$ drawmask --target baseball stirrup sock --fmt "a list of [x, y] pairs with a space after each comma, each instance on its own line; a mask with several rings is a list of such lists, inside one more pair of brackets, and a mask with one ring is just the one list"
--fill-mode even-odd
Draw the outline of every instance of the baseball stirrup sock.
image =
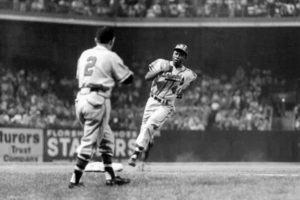
[[137, 155], [137, 158], [139, 156], [144, 149], [143, 147], [139, 146], [138, 145], [135, 149], [135, 150], [133, 154]]
[[149, 155], [149, 153], [153, 145], [153, 143], [149, 143], [147, 148], [144, 154], [144, 158], [142, 159], [145, 161], [148, 159]]
[[105, 165], [104, 163], [105, 176], [106, 180], [110, 180], [115, 178], [115, 174], [113, 169], [111, 165]]
[[89, 160], [90, 157], [86, 155], [78, 155], [77, 157], [76, 164], [74, 170], [74, 172], [71, 178], [70, 182], [75, 183], [75, 184], [79, 183], [80, 179], [87, 164], [88, 164]]
[[112, 166], [112, 157], [110, 155], [102, 154], [102, 156], [104, 167], [106, 180], [110, 180], [115, 178], [115, 174], [113, 169]]

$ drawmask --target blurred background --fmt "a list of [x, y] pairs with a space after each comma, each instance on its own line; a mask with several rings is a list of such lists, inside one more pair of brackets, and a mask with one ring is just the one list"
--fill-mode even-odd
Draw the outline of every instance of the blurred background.
[[[185, 64], [198, 74], [198, 80], [177, 104], [176, 114], [162, 128], [162, 139], [157, 145], [165, 146], [169, 140], [176, 140], [172, 145], [189, 146], [190, 150], [179, 153], [169, 152], [172, 158], [162, 154], [158, 147], [156, 151], [157, 155], [153, 160], [190, 160], [256, 160], [297, 161], [300, 157], [297, 133], [300, 129], [300, 101], [299, 97], [300, 87], [300, 0], [74, 0], [0, 0], [0, 127], [77, 130], [81, 128], [75, 117], [74, 100], [78, 88], [75, 77], [77, 60], [82, 50], [94, 46], [94, 35], [96, 26], [109, 25], [116, 27], [117, 37], [114, 49], [134, 72], [136, 76], [133, 86], [117, 86], [113, 92], [112, 101], [111, 128], [117, 131], [134, 131], [128, 139], [133, 139], [139, 129], [145, 103], [149, 95], [150, 83], [144, 82], [144, 76], [148, 69], [148, 64], [158, 58], [171, 59], [173, 46], [178, 43], [187, 43], [190, 53]], [[126, 157], [130, 148], [125, 140], [125, 153], [119, 153], [121, 157]]]

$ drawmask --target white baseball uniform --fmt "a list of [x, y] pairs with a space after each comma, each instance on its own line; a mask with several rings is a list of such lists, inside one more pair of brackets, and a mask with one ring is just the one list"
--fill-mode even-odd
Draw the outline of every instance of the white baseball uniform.
[[[146, 149], [148, 144], [152, 139], [154, 131], [160, 129], [167, 119], [173, 114], [175, 110], [175, 105], [174, 107], [175, 100], [181, 91], [186, 89], [197, 77], [196, 73], [186, 67], [182, 65], [181, 68], [176, 68], [172, 61], [161, 59], [157, 59], [149, 65], [149, 71], [160, 72], [165, 65], [168, 64], [172, 66], [172, 71], [160, 74], [152, 81], [151, 92], [145, 107], [140, 132], [136, 142], [137, 145]], [[173, 78], [174, 79], [168, 79], [170, 72]]]
[[125, 66], [121, 58], [114, 52], [99, 44], [92, 48], [84, 51], [79, 58], [77, 66], [77, 76], [79, 83], [79, 90], [75, 102], [76, 114], [82, 125], [84, 130], [84, 135], [82, 136], [80, 145], [77, 150], [78, 155], [84, 154], [92, 156], [98, 146], [101, 153], [105, 153], [112, 156], [114, 148], [114, 136], [109, 125], [111, 106], [110, 98], [112, 90], [116, 82], [122, 82], [133, 74], [126, 65]]

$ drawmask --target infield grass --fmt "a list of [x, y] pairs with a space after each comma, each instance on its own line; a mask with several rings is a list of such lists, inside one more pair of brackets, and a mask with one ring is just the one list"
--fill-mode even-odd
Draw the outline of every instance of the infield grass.
[[144, 171], [124, 165], [124, 171], [119, 175], [131, 178], [131, 184], [124, 186], [115, 186], [111, 187], [105, 186], [104, 177], [104, 173], [85, 173], [82, 180], [85, 184], [85, 188], [68, 189], [67, 185], [73, 168], [72, 164], [44, 164], [32, 165], [28, 164], [4, 165], [0, 166], [0, 199], [29, 199], [37, 200], [44, 199], [72, 199], [81, 200], [81, 199], [126, 200], [198, 200], [296, 200], [300, 199], [300, 176], [298, 164], [288, 163], [186, 163], [173, 164], [163, 163], [151, 163], [146, 166]]

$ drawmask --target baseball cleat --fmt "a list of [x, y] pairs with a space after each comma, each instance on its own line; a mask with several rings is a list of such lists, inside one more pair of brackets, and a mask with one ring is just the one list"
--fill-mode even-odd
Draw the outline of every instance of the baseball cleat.
[[84, 187], [84, 184], [82, 182], [78, 183], [74, 183], [70, 182], [68, 186], [69, 188], [70, 189], [82, 187]]
[[133, 167], [137, 166], [136, 165], [137, 156], [138, 155], [134, 154], [129, 158], [128, 164]]
[[116, 176], [115, 178], [110, 180], [106, 180], [106, 185], [109, 186], [118, 185], [122, 185], [130, 183], [130, 179], [126, 178], [121, 178], [120, 176]]

